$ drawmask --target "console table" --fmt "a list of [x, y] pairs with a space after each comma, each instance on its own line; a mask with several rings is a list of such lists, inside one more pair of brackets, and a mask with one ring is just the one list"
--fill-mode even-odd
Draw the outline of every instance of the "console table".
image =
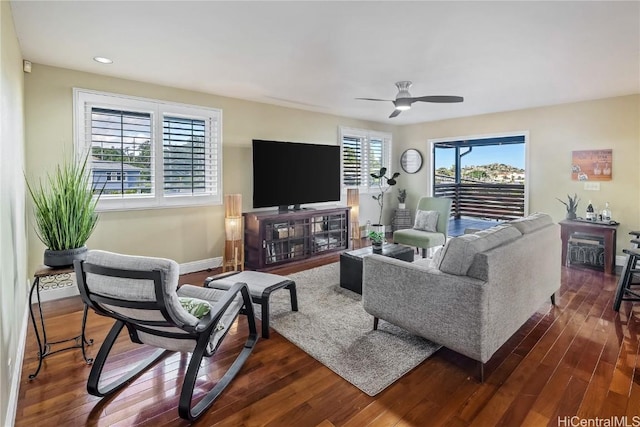
[[566, 266], [568, 241], [572, 233], [577, 232], [586, 233], [603, 237], [604, 241], [604, 271], [608, 274], [615, 274], [616, 232], [618, 224], [610, 224], [597, 222], [568, 220], [565, 219], [559, 222], [561, 229], [562, 251], [562, 256], [561, 263]]
[[[40, 280], [52, 277], [63, 276], [69, 279], [74, 272], [74, 267], [53, 268], [44, 266], [36, 270], [29, 295], [29, 305], [30, 315], [33, 325], [38, 347], [38, 366], [35, 372], [29, 375], [29, 380], [34, 379], [38, 374], [42, 366], [42, 362], [45, 357], [59, 352], [76, 348], [81, 348], [83, 358], [87, 364], [93, 364], [93, 359], [86, 357], [85, 346], [93, 344], [93, 340], [87, 340], [85, 336], [85, 330], [88, 308], [84, 303], [82, 324], [81, 325], [81, 334], [74, 337], [62, 340], [50, 342], [47, 339], [44, 318], [41, 304], [40, 289]], [[33, 296], [34, 290], [36, 293], [40, 323], [40, 331], [36, 321], [33, 308]], [[52, 345], [60, 344], [71, 341], [75, 344], [52, 351]], [[42, 337], [41, 339], [40, 332], [42, 332]]]

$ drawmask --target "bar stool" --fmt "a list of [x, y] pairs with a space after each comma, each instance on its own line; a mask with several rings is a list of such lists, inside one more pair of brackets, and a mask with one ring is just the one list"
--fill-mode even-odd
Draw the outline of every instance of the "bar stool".
[[[631, 249], [640, 249], [640, 231], [630, 231], [629, 234], [635, 237], [630, 240], [631, 246], [632, 244]], [[640, 285], [640, 277], [634, 275], [635, 281], [630, 284], [632, 285]], [[636, 268], [640, 268], [640, 265], [636, 265]]]
[[637, 264], [640, 259], [640, 251], [636, 249], [624, 249], [623, 252], [628, 255], [627, 262], [619, 280], [613, 306], [614, 311], [618, 312], [622, 301], [640, 301], [640, 293], [631, 289], [634, 274], [640, 273], [640, 269], [637, 268]]

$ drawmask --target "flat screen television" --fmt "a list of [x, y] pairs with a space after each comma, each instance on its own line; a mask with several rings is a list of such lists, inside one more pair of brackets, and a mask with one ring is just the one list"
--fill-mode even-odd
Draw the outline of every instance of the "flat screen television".
[[300, 204], [334, 201], [339, 201], [341, 196], [340, 181], [340, 147], [335, 145], [327, 145], [259, 140], [253, 140], [253, 208], [270, 207], [278, 207], [281, 211], [286, 210], [293, 205], [293, 209], [300, 209]]

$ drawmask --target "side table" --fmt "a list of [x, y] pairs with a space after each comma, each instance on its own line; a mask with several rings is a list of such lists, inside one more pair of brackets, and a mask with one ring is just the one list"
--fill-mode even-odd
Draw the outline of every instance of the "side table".
[[616, 235], [616, 230], [619, 224], [617, 223], [613, 224], [590, 221], [570, 220], [565, 219], [560, 221], [562, 246], [562, 264], [566, 266], [567, 258], [567, 245], [570, 235], [575, 232], [579, 232], [601, 236], [604, 238], [604, 272], [607, 274], [615, 274]]
[[402, 209], [398, 208], [394, 210], [394, 215], [392, 221], [392, 232], [398, 230], [412, 228], [413, 224], [411, 220], [411, 212], [407, 209]]
[[[50, 342], [47, 339], [44, 318], [42, 310], [40, 292], [40, 279], [55, 276], [70, 275], [74, 273], [74, 267], [54, 268], [43, 266], [34, 273], [34, 280], [29, 293], [29, 304], [30, 314], [38, 346], [38, 366], [35, 372], [29, 375], [29, 380], [34, 379], [38, 374], [42, 366], [42, 362], [45, 357], [59, 352], [76, 348], [81, 348], [83, 358], [87, 364], [93, 364], [93, 358], [86, 358], [85, 345], [93, 345], [93, 339], [87, 340], [85, 336], [85, 331], [88, 308], [86, 304], [84, 304], [81, 328], [81, 334], [74, 337], [62, 340]], [[33, 295], [35, 289], [40, 319], [40, 327], [42, 334], [41, 339], [33, 308]], [[51, 345], [63, 343], [73, 341], [73, 345], [52, 351]]]

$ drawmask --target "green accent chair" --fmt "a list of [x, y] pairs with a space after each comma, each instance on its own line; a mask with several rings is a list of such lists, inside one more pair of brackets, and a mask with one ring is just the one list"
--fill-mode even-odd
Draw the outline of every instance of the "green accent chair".
[[422, 258], [426, 257], [426, 249], [444, 245], [447, 239], [448, 229], [451, 210], [452, 200], [448, 198], [432, 197], [422, 197], [418, 203], [417, 210], [428, 211], [437, 211], [439, 214], [436, 228], [436, 232], [430, 232], [413, 229], [408, 229], [398, 230], [393, 233], [393, 243], [402, 244], [422, 249]]

